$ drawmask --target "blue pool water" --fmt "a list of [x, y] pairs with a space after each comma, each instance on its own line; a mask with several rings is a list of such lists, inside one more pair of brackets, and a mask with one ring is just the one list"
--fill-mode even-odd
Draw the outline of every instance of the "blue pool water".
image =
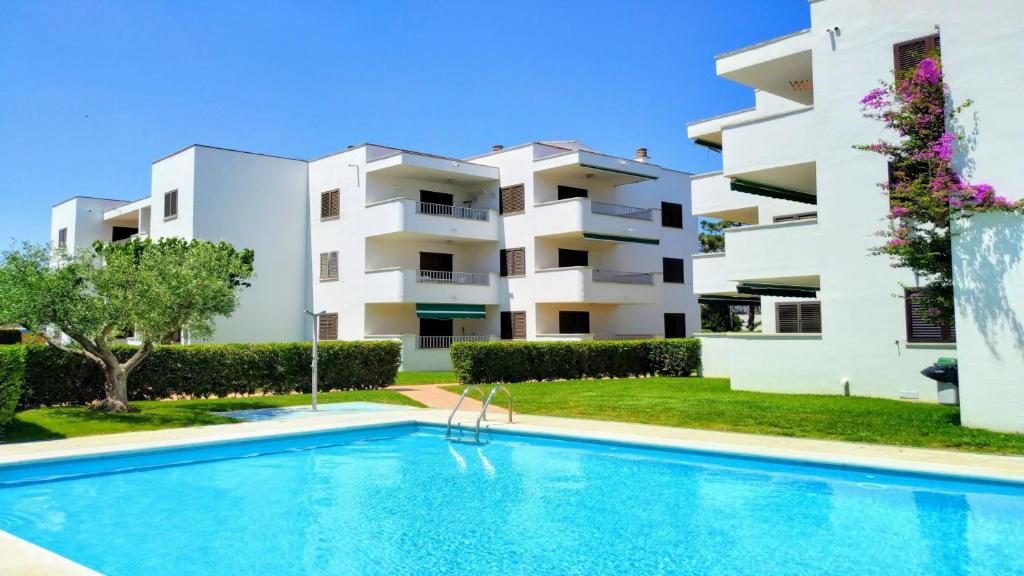
[[410, 410], [415, 409], [410, 406], [370, 402], [344, 402], [318, 405], [318, 410], [313, 411], [310, 406], [298, 406], [240, 410], [216, 413], [219, 415], [249, 421], [258, 421], [307, 418], [333, 414], [340, 412], [376, 412]]
[[1024, 490], [1023, 486], [812, 466], [755, 459], [496, 433], [484, 446], [445, 442], [442, 429], [407, 425], [0, 469], [0, 528], [107, 574], [342, 575], [623, 575], [699, 574], [716, 575], [1024, 575]]

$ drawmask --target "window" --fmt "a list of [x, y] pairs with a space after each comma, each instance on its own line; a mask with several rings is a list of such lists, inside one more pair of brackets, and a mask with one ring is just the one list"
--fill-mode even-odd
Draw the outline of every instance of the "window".
[[938, 34], [933, 36], [925, 37], [894, 45], [894, 70], [897, 77], [909, 71], [916, 69], [919, 63], [925, 58], [940, 51], [940, 42]]
[[819, 301], [807, 301], [809, 302], [781, 303], [776, 303], [776, 332], [781, 333], [821, 333], [821, 313]]
[[590, 323], [589, 312], [583, 311], [559, 311], [559, 333], [564, 334], [590, 334]]
[[663, 258], [663, 283], [685, 283], [684, 265], [684, 259], [668, 258]]
[[578, 198], [576, 197], [584, 198], [588, 197], [588, 191], [585, 189], [568, 186], [559, 185], [557, 188], [557, 196], [558, 200], [562, 200], [570, 198]]
[[806, 212], [794, 214], [782, 215], [773, 217], [773, 222], [776, 223], [788, 222], [815, 219], [817, 218], [817, 211], [813, 212]]
[[558, 251], [558, 267], [563, 268], [568, 267], [589, 266], [589, 252], [581, 250], [565, 249], [560, 248]]
[[318, 333], [319, 340], [338, 340], [338, 313], [326, 313], [319, 316]]
[[683, 217], [682, 206], [681, 204], [666, 202], [661, 203], [662, 227], [683, 228]]
[[427, 271], [448, 272], [453, 272], [453, 255], [448, 253], [419, 252], [419, 270]]
[[57, 242], [59, 247], [66, 248], [67, 246], [67, 227], [59, 229]]
[[664, 318], [665, 338], [686, 338], [686, 315], [683, 313], [665, 313]]
[[500, 214], [511, 214], [525, 212], [525, 188], [523, 184], [506, 187], [500, 189]]
[[112, 232], [111, 241], [115, 242], [129, 239], [138, 232], [137, 228], [132, 227], [112, 226]]
[[525, 248], [514, 248], [510, 249], [504, 249], [500, 251], [500, 261], [499, 265], [500, 271], [500, 276], [520, 276], [525, 275]]
[[320, 253], [320, 281], [335, 280], [339, 280], [338, 260], [339, 256], [339, 251], [332, 251], [334, 252]]
[[956, 343], [955, 326], [940, 326], [931, 324], [928, 320], [927, 307], [913, 298], [914, 293], [908, 290], [905, 300], [905, 312], [907, 332], [907, 342], [916, 343]]
[[503, 311], [500, 316], [501, 322], [501, 339], [506, 340], [512, 339], [519, 340], [526, 338], [526, 311]]
[[326, 191], [321, 193], [321, 200], [320, 213], [321, 219], [340, 217], [340, 190], [336, 189], [337, 190]]
[[164, 194], [164, 220], [169, 219], [176, 218], [178, 214], [178, 190], [172, 190]]

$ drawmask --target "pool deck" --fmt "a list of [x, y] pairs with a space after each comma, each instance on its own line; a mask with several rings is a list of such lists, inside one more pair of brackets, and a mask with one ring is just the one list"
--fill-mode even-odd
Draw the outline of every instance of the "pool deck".
[[[514, 424], [507, 424], [507, 413], [496, 411], [485, 424], [489, 429], [554, 435], [568, 438], [615, 441], [665, 447], [798, 460], [815, 463], [882, 468], [898, 471], [951, 475], [1024, 482], [1024, 457], [996, 455], [713, 431], [613, 422], [515, 414]], [[356, 413], [336, 412], [314, 418], [253, 422], [93, 436], [29, 443], [0, 445], [0, 465], [87, 456], [108, 453], [180, 446], [320, 431], [339, 430], [389, 424], [446, 424], [449, 410], [427, 409]], [[0, 530], [0, 574], [15, 576], [62, 574], [95, 576], [95, 572]], [[476, 411], [460, 411], [452, 422], [470, 430], [476, 425]]]

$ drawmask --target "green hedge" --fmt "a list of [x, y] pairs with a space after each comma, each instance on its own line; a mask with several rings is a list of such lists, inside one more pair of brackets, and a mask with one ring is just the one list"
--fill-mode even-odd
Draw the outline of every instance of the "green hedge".
[[[310, 392], [311, 345], [307, 343], [276, 343], [270, 344], [159, 345], [128, 378], [129, 400], [151, 400], [175, 397], [210, 397], [236, 394]], [[104, 376], [98, 365], [84, 358], [42, 345], [17, 346], [24, 351], [24, 377], [19, 408], [24, 409], [41, 406], [86, 404], [103, 397]], [[377, 389], [394, 383], [400, 361], [401, 344], [393, 341], [322, 342], [319, 351], [319, 390]], [[121, 359], [127, 359], [136, 348], [118, 345], [114, 350]]]
[[25, 362], [25, 347], [19, 345], [15, 346], [0, 346], [0, 429], [12, 419], [21, 394]]
[[701, 365], [700, 342], [696, 339], [653, 339], [649, 340], [559, 342], [504, 341], [500, 342], [456, 342], [450, 349], [453, 368], [462, 383], [518, 382], [536, 380], [573, 379], [654, 375], [687, 376], [699, 371]]

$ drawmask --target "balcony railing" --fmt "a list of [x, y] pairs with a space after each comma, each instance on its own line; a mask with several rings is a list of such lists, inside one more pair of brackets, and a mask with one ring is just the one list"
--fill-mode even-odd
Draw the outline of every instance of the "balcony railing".
[[417, 202], [416, 207], [417, 213], [431, 215], [437, 215], [453, 217], [463, 219], [481, 221], [489, 221], [489, 216], [487, 210], [433, 203]]
[[648, 208], [644, 208], [615, 204], [595, 201], [591, 201], [591, 213], [598, 214], [649, 221], [653, 219], [653, 210]]
[[458, 272], [427, 270], [418, 270], [417, 279], [418, 282], [446, 284], [487, 286], [489, 283], [489, 273], [465, 272]]
[[492, 338], [489, 336], [417, 336], [416, 340], [417, 348], [424, 349], [449, 349], [453, 342], [468, 342], [487, 341]]
[[607, 282], [625, 284], [645, 284], [649, 285], [654, 283], [653, 277], [653, 273], [645, 273], [595, 269], [593, 272], [593, 281], [598, 282]]

